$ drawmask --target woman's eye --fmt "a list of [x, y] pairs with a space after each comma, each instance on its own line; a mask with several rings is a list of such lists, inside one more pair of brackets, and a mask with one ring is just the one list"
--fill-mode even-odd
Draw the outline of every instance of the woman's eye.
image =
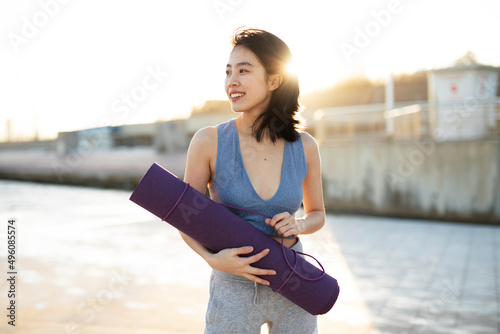
[[240, 69], [240, 73], [247, 73], [248, 71], [244, 69]]
[[226, 71], [226, 75], [230, 75], [230, 71]]

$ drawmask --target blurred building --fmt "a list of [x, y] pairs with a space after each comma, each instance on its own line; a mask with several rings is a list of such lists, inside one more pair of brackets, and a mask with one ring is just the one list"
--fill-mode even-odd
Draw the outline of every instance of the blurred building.
[[[427, 81], [428, 99], [420, 101], [394, 101], [394, 95], [386, 94], [386, 103], [381, 103], [319, 109], [314, 115], [317, 139], [322, 143], [361, 140], [413, 140], [426, 137], [431, 137], [438, 141], [460, 140], [485, 138], [498, 135], [500, 128], [499, 116], [500, 112], [499, 85], [499, 74], [500, 68], [471, 63], [442, 69], [437, 69], [427, 72]], [[388, 84], [385, 92], [399, 89]], [[387, 100], [388, 96], [392, 96], [392, 100]]]
[[[420, 115], [421, 105], [426, 102], [414, 103], [403, 102], [395, 105], [393, 109], [388, 110], [386, 104], [382, 103], [378, 104], [359, 105], [324, 109], [317, 110], [314, 114], [315, 135], [317, 140], [321, 143], [351, 141], [381, 140], [392, 139], [403, 140], [420, 138], [423, 126]], [[387, 127], [387, 119], [390, 119], [393, 123], [391, 132]]]
[[228, 101], [207, 101], [203, 106], [193, 109], [191, 117], [187, 119], [160, 121], [153, 123], [110, 126], [59, 133], [55, 143], [58, 154], [63, 155], [73, 152], [92, 150], [108, 150], [120, 148], [153, 148], [159, 153], [170, 153], [186, 151], [190, 141], [195, 132], [204, 127], [216, 125], [235, 117]]
[[[387, 98], [385, 103], [320, 109], [315, 113], [316, 137], [320, 144], [326, 209], [336, 211], [460, 221], [481, 222], [500, 224], [500, 129], [499, 68], [471, 63], [429, 71], [427, 75], [428, 100], [422, 101], [394, 102]], [[386, 97], [390, 97], [392, 88], [388, 84]]]
[[112, 127], [102, 127], [98, 128], [94, 128], [74, 131], [60, 132], [59, 133], [55, 143], [56, 150], [58, 154], [63, 155], [73, 152], [85, 152], [98, 149], [111, 149], [113, 146]]
[[428, 76], [429, 98], [429, 114], [434, 136], [437, 140], [457, 140], [478, 139], [486, 137], [494, 133], [500, 125], [497, 115], [499, 111], [497, 98], [498, 82], [500, 68], [472, 63], [465, 65], [430, 71]]
[[220, 123], [236, 117], [237, 116], [232, 110], [229, 101], [215, 100], [213, 101], [206, 101], [204, 105], [198, 108], [193, 108], [191, 115], [187, 123], [186, 131], [189, 137], [195, 134], [195, 132], [204, 127], [209, 126], [214, 126]]

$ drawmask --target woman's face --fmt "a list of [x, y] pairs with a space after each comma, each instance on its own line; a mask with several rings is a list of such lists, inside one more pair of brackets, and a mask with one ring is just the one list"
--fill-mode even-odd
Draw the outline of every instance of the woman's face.
[[274, 88], [271, 78], [267, 74], [265, 69], [255, 54], [247, 48], [243, 46], [236, 46], [232, 51], [230, 55], [226, 70], [225, 89], [234, 112], [254, 112], [258, 114], [262, 113], [268, 105]]

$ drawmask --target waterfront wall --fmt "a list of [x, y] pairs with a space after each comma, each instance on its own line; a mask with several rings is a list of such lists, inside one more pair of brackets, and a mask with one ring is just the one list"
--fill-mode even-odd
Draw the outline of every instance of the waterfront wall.
[[114, 149], [107, 150], [97, 149], [87, 146], [86, 148], [82, 147], [63, 155], [59, 154], [54, 150], [0, 150], [0, 179], [21, 180], [25, 181], [75, 185], [110, 188], [128, 189], [132, 191], [153, 162], [157, 162], [179, 177], [183, 177], [186, 160], [186, 151], [170, 153], [159, 153], [154, 148]]
[[436, 142], [431, 139], [423, 139], [418, 141], [408, 142], [355, 142], [321, 145], [320, 150], [322, 159], [325, 202], [327, 210], [341, 212], [364, 212], [370, 214], [431, 219], [495, 223], [500, 224], [500, 139], [474, 141]]
[[[430, 139], [410, 142], [350, 142], [320, 145], [325, 203], [328, 212], [363, 213], [377, 215], [471, 222], [483, 222], [500, 224], [500, 139], [474, 141], [448, 142], [435, 142]], [[133, 189], [149, 166], [156, 161], [181, 178], [185, 168], [186, 152], [160, 153], [153, 148], [99, 150], [95, 149], [77, 150], [65, 155], [58, 155], [53, 147], [22, 148], [0, 149], [0, 178], [52, 183]]]

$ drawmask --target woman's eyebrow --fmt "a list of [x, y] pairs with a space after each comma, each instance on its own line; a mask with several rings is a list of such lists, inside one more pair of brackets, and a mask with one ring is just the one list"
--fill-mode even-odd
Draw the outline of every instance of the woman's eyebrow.
[[[235, 65], [237, 66], [252, 66], [254, 65], [248, 62], [244, 61], [245, 62], [240, 62]], [[226, 68], [227, 67], [232, 67], [232, 65], [231, 64], [227, 64]]]

